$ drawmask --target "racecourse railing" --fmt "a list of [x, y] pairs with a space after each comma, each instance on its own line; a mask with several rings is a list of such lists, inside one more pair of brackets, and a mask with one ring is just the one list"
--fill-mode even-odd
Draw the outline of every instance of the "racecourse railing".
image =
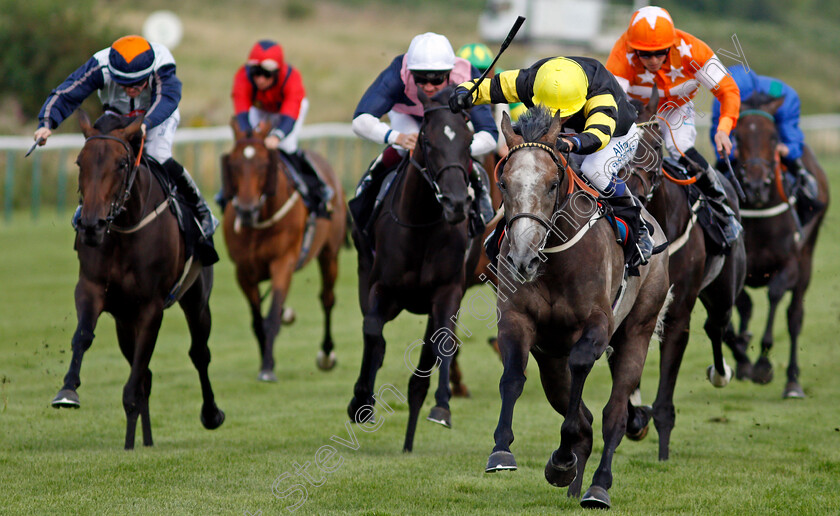
[[[28, 210], [32, 219], [37, 219], [45, 207], [64, 214], [77, 203], [77, 190], [75, 158], [84, 141], [81, 134], [59, 134], [51, 137], [46, 145], [37, 149], [27, 159], [23, 157], [33, 142], [31, 137], [0, 137], [0, 195], [5, 222], [13, 221], [13, 213]], [[324, 155], [336, 171], [346, 192], [351, 192], [363, 172], [384, 146], [356, 138], [348, 124], [331, 123], [306, 126], [301, 131], [301, 146]], [[180, 128], [176, 134], [173, 154], [190, 172], [207, 198], [211, 198], [220, 187], [220, 157], [232, 147], [233, 136], [230, 128], [226, 126], [207, 128]], [[820, 157], [840, 157], [840, 115], [815, 115], [801, 118], [801, 126], [806, 134], [806, 141]], [[710, 155], [711, 148], [708, 142], [706, 120], [698, 119], [697, 148], [703, 155]]]

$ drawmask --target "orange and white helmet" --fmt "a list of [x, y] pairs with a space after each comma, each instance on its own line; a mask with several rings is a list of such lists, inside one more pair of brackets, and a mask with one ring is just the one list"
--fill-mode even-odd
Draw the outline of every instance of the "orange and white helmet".
[[646, 6], [636, 11], [631, 18], [630, 24], [627, 31], [627, 42], [630, 47], [636, 50], [649, 51], [662, 50], [670, 47], [675, 43], [676, 33], [673, 21], [667, 10], [656, 6]]

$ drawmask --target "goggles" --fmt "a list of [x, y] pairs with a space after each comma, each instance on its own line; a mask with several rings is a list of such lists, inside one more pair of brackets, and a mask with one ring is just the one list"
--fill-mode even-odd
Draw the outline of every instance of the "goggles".
[[663, 49], [654, 51], [636, 51], [639, 58], [649, 58], [666, 56], [670, 52], [670, 48]]
[[448, 71], [412, 71], [412, 77], [417, 85], [429, 84], [437, 86], [442, 84], [448, 80], [450, 72]]
[[260, 66], [252, 66], [250, 70], [252, 76], [257, 77], [261, 77], [270, 78], [274, 76], [275, 72], [266, 69]]

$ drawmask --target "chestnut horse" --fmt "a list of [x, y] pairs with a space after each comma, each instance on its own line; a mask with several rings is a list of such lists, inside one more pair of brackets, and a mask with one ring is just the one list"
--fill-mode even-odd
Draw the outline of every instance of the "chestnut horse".
[[[419, 413], [429, 387], [431, 374], [437, 369], [439, 377], [434, 406], [427, 419], [451, 428], [449, 377], [451, 358], [457, 346], [454, 325], [465, 289], [467, 275], [473, 271], [465, 265], [468, 247], [479, 244], [480, 237], [468, 238], [467, 216], [470, 205], [468, 173], [471, 159], [469, 148], [473, 135], [464, 116], [450, 112], [447, 102], [451, 88], [446, 88], [430, 99], [418, 91], [424, 110], [424, 117], [410, 162], [397, 176], [382, 203], [382, 210], [373, 223], [373, 250], [358, 228], [353, 229], [353, 238], [358, 251], [359, 300], [364, 319], [363, 325], [364, 351], [360, 372], [348, 410], [351, 420], [362, 424], [373, 420], [374, 383], [385, 354], [384, 325], [404, 310], [429, 316], [424, 339], [409, 346], [404, 355], [405, 365], [415, 368], [409, 382], [409, 418], [403, 450], [411, 452]], [[418, 362], [413, 350], [422, 345]]]
[[[568, 496], [580, 496], [585, 466], [593, 447], [592, 414], [582, 400], [584, 384], [597, 359], [606, 352], [613, 380], [610, 398], [603, 411], [604, 449], [591, 486], [580, 501], [583, 507], [610, 508], [608, 490], [612, 484], [612, 459], [627, 427], [629, 395], [639, 385], [650, 340], [668, 295], [668, 255], [662, 252], [651, 257], [649, 264], [639, 267], [639, 276], [625, 276], [625, 259], [610, 222], [562, 156], [553, 147], [562, 125], [559, 111], [553, 118], [547, 108], [540, 105], [530, 108], [517, 122], [519, 134], [514, 133], [508, 115], [503, 116], [502, 128], [509, 150], [499, 182], [509, 223], [499, 256], [499, 282], [516, 286], [497, 299], [500, 316], [498, 340], [505, 368], [499, 384], [502, 402], [493, 451], [484, 470], [491, 472], [518, 468], [509, 447], [514, 440], [512, 424], [514, 406], [523, 389], [529, 352], [537, 360], [544, 392], [554, 410], [563, 415], [560, 447], [549, 456], [544, 475], [552, 486], [568, 486]], [[664, 242], [661, 230], [648, 214], [657, 246]]]
[[[746, 260], [743, 238], [738, 239], [727, 256], [709, 252], [701, 225], [696, 223], [698, 211], [706, 208], [701, 201], [690, 207], [687, 181], [665, 175], [662, 166], [662, 138], [657, 114], [658, 92], [655, 87], [648, 105], [638, 105], [639, 144], [634, 161], [618, 173], [661, 225], [669, 242], [669, 273], [673, 286], [673, 298], [665, 315], [660, 350], [660, 371], [659, 384], [652, 410], [653, 419], [659, 436], [659, 460], [668, 460], [670, 436], [675, 423], [674, 391], [680, 366], [689, 340], [691, 314], [698, 297], [707, 311], [704, 329], [712, 344], [714, 365], [707, 368], [707, 377], [717, 388], [727, 385], [732, 373], [722, 356], [722, 341], [732, 347], [739, 364], [749, 364], [749, 358], [735, 347], [731, 321], [735, 300], [743, 288], [746, 269]], [[628, 435], [631, 439], [641, 439], [646, 435], [651, 414], [646, 407], [631, 407]], [[738, 213], [738, 199], [731, 184], [721, 177], [721, 182], [726, 188], [730, 206]]]
[[[804, 145], [803, 163], [816, 179], [818, 184], [818, 200], [823, 206], [802, 228], [795, 211], [795, 200], [784, 188], [779, 154], [776, 148], [779, 138], [773, 115], [785, 99], [781, 98], [754, 107], [750, 102], [741, 103], [742, 110], [735, 132], [738, 162], [736, 173], [746, 195], [742, 210], [747, 258], [746, 285], [754, 288], [768, 286], [769, 311], [759, 357], [752, 368], [752, 381], [762, 384], [770, 383], [774, 371], [768, 356], [773, 344], [773, 327], [776, 310], [785, 292], [791, 291], [792, 295], [787, 314], [788, 329], [790, 337], [790, 358], [787, 370], [787, 383], [782, 394], [786, 398], [804, 398], [804, 391], [799, 383], [798, 338], [802, 327], [804, 310], [804, 296], [811, 278], [813, 254], [820, 227], [829, 204], [829, 191], [827, 177], [810, 148]], [[751, 337], [748, 326], [752, 313], [752, 303], [748, 293], [743, 291], [736, 302], [740, 317], [739, 337], [745, 350]]]
[[55, 407], [80, 407], [76, 390], [81, 383], [79, 376], [83, 355], [91, 346], [97, 321], [102, 312], [109, 312], [115, 319], [120, 350], [132, 367], [122, 395], [127, 421], [125, 449], [133, 449], [137, 418], [141, 418], [144, 446], [153, 445], [149, 412], [152, 376], [149, 366], [165, 308], [177, 300], [185, 314], [191, 337], [190, 357], [199, 374], [203, 399], [200, 420], [207, 429], [215, 429], [224, 422], [224, 413], [217, 408], [208, 376], [210, 352], [207, 344], [211, 325], [211, 316], [208, 303], [213, 281], [213, 266], [203, 267], [186, 254], [186, 246], [175, 217], [167, 207], [175, 201], [153, 176], [142, 157], [142, 117], [134, 119], [109, 114], [102, 117], [92, 127], [86, 113], [80, 112], [80, 125], [86, 139], [77, 159], [82, 207], [75, 244], [80, 264], [79, 280], [74, 291], [78, 323], [72, 339], [72, 359], [62, 388], [51, 404]]
[[[341, 186], [333, 170], [323, 157], [311, 151], [305, 151], [321, 177], [335, 192], [333, 202], [334, 209], [329, 219], [317, 218], [311, 242], [304, 242], [309, 214], [278, 152], [265, 147], [264, 140], [271, 128], [264, 123], [251, 134], [243, 132], [234, 119], [232, 125], [235, 141], [232, 151], [222, 157], [223, 197], [231, 199], [224, 212], [224, 233], [229, 255], [235, 264], [237, 281], [249, 304], [262, 366], [258, 378], [262, 381], [276, 381], [273, 347], [281, 327], [285, 299], [288, 294], [293, 272], [317, 256], [320, 269], [322, 286], [320, 297], [324, 315], [324, 338], [315, 363], [321, 370], [330, 370], [335, 364], [331, 326], [331, 313], [335, 302], [334, 287], [338, 271], [338, 254], [345, 237], [346, 220], [345, 205]], [[266, 317], [262, 316], [259, 283], [270, 279], [272, 299]]]

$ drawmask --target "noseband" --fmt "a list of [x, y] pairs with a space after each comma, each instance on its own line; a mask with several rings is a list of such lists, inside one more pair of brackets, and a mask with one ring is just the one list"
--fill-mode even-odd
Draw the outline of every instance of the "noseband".
[[[139, 167], [145, 139], [145, 134], [141, 140], [140, 148], [135, 159], [131, 170], [128, 175], [124, 177], [122, 190], [111, 203], [109, 213], [106, 219], [106, 231], [110, 228], [115, 218], [119, 216], [125, 210], [125, 206], [130, 197], [130, 192], [136, 177]], [[85, 143], [91, 140], [98, 139], [112, 140], [120, 143], [125, 149], [130, 161], [133, 152], [130, 146], [124, 139], [105, 134], [98, 134], [86, 138]]]

